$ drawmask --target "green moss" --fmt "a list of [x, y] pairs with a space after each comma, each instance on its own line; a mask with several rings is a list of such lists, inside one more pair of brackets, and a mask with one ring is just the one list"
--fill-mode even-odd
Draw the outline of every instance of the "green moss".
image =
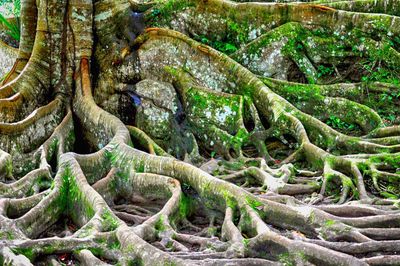
[[163, 216], [160, 216], [159, 220], [156, 222], [155, 227], [156, 231], [162, 232], [166, 230], [166, 228], [164, 224], [164, 220]]
[[33, 261], [35, 259], [36, 255], [33, 249], [31, 248], [11, 248], [12, 251], [16, 254], [24, 255], [26, 257], [31, 261]]
[[0, 232], [0, 239], [4, 239], [11, 240], [15, 239], [15, 235], [11, 232], [5, 231], [7, 232]]
[[152, 26], [158, 26], [169, 25], [175, 13], [183, 10], [189, 7], [195, 6], [194, 5], [194, 3], [190, 1], [184, 0], [170, 0], [165, 2], [165, 1], [158, 0], [154, 2], [157, 2], [156, 6], [152, 9], [148, 17]]
[[192, 202], [191, 198], [183, 194], [182, 195], [180, 199], [179, 210], [179, 214], [181, 218], [183, 218], [187, 217], [190, 213], [191, 208], [192, 206]]
[[6, 175], [7, 176], [12, 176], [13, 169], [12, 160], [7, 160], [6, 163], [5, 167]]
[[95, 247], [88, 247], [90, 248], [86, 248], [90, 251], [96, 256], [102, 257], [103, 255], [104, 257], [104, 253], [103, 249]]
[[223, 195], [226, 203], [226, 206], [230, 207], [233, 211], [237, 208], [237, 202], [233, 196], [232, 198], [232, 196], [229, 192], [225, 191], [223, 191]]
[[309, 101], [314, 102], [319, 101], [323, 101], [325, 97], [321, 95], [320, 88], [317, 86], [310, 86], [298, 84], [293, 84], [295, 85], [286, 85], [281, 88], [278, 93], [283, 97], [288, 100], [288, 101], [293, 103], [299, 101]]
[[281, 263], [285, 266], [295, 266], [296, 264], [294, 259], [293, 256], [288, 253], [284, 252], [286, 253], [279, 254], [278, 259], [279, 262]]
[[328, 227], [333, 227], [331, 226], [335, 225], [336, 222], [333, 220], [328, 219], [325, 223], [325, 226]]
[[394, 199], [395, 200], [399, 198], [399, 196], [394, 194], [387, 191], [381, 191], [380, 194], [382, 197], [390, 199]]
[[145, 171], [145, 164], [143, 160], [142, 159], [139, 163], [139, 164], [136, 169], [136, 172], [139, 173], [144, 173]]
[[129, 260], [127, 264], [129, 266], [143, 266], [144, 264], [143, 260], [142, 260], [138, 258], [134, 258], [136, 259]]
[[112, 250], [115, 249], [120, 249], [121, 247], [121, 243], [117, 240], [115, 241], [111, 241], [113, 242], [108, 243], [107, 247]]
[[111, 151], [107, 150], [105, 150], [105, 156], [107, 161], [110, 162], [111, 165], [116, 165], [118, 161], [118, 154], [114, 151], [116, 150]]
[[237, 45], [228, 41], [212, 40], [208, 39], [205, 35], [201, 35], [199, 36], [194, 36], [194, 39], [204, 44], [208, 45], [217, 50], [228, 55], [233, 53], [237, 51], [238, 49]]
[[371, 157], [370, 160], [372, 163], [379, 164], [384, 164], [390, 166], [391, 166], [394, 168], [399, 168], [400, 166], [400, 155], [390, 154], [386, 154], [382, 155], [379, 155]]

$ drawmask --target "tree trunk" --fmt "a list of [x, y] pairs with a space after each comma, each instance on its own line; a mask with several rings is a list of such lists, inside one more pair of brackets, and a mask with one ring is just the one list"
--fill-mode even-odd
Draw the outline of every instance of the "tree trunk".
[[400, 234], [398, 204], [400, 176], [400, 82], [400, 3], [394, 0], [323, 1], [275, 3], [237, 3], [226, 0], [163, 0], [154, 2], [129, 0], [23, 0], [21, 10], [21, 38], [14, 65], [2, 82], [0, 90], [0, 260], [5, 265], [57, 265], [61, 263], [91, 265], [394, 265], [400, 264]]

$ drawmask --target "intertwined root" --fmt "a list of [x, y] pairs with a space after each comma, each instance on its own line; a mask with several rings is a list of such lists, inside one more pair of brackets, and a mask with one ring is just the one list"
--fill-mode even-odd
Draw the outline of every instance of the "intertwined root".
[[[330, 50], [316, 51], [309, 45], [319, 41], [322, 46], [327, 42], [310, 33], [310, 22], [336, 30], [342, 26], [357, 28], [365, 35], [381, 34], [377, 25], [365, 25], [362, 21], [380, 22], [391, 34], [398, 35], [397, 3], [392, 3], [391, 16], [361, 14], [335, 10], [365, 11], [362, 6], [345, 1], [330, 3], [326, 6], [303, 4], [238, 4], [220, 0], [206, 1], [172, 1], [146, 12], [145, 18], [164, 17], [156, 24], [171, 26], [195, 37], [219, 34], [228, 38], [234, 36], [241, 49], [231, 56], [247, 68], [227, 56], [176, 31], [151, 27], [133, 42], [141, 26], [129, 6], [144, 10], [152, 6], [124, 1], [97, 1], [93, 12], [93, 1], [54, 1], [40, 2], [28, 0], [23, 3], [27, 21], [37, 21], [36, 43], [30, 36], [33, 27], [25, 28], [19, 57], [27, 59], [18, 61], [1, 91], [3, 98], [9, 97], [7, 86], [18, 86], [21, 90], [9, 98], [0, 101], [0, 105], [13, 110], [10, 117], [2, 117], [1, 131], [0, 176], [5, 182], [0, 184], [0, 259], [4, 265], [26, 265], [78, 261], [85, 265], [143, 264], [148, 265], [266, 265], [281, 264], [377, 265], [398, 263], [400, 233], [397, 200], [391, 199], [398, 191], [400, 151], [399, 126], [385, 127], [370, 98], [385, 93], [398, 92], [398, 85], [386, 83], [310, 85], [274, 79], [257, 72], [252, 63], [241, 61], [246, 55], [263, 53], [271, 45], [287, 51], [286, 56], [310, 82], [325, 83], [346, 80], [342, 70], [336, 68], [338, 79], [319, 79], [317, 57], [330, 58], [332, 64], [348, 57], [353, 51], [333, 56]], [[171, 142], [178, 147], [167, 146], [168, 141], [157, 139], [144, 129], [122, 123], [128, 115], [122, 106], [127, 103], [139, 104], [145, 100], [154, 109], [170, 113]], [[179, 109], [166, 108], [161, 99], [146, 98], [131, 87], [138, 79], [157, 80], [146, 84], [168, 82], [174, 86]], [[337, 131], [325, 123], [329, 117], [317, 112], [321, 107], [360, 130], [353, 136]], [[397, 47], [387, 48], [388, 54], [376, 54], [377, 61], [388, 63], [387, 68], [399, 66]], [[250, 43], [233, 24], [247, 22], [246, 35], [260, 25], [259, 38]], [[365, 43], [369, 51], [359, 57], [374, 55], [381, 47], [371, 37]], [[91, 62], [92, 34], [92, 12], [98, 41]], [[121, 24], [126, 16], [133, 18], [132, 30], [123, 31]], [[35, 65], [49, 58], [51, 67], [43, 67], [34, 75]], [[382, 4], [371, 0], [369, 12], [381, 12]], [[44, 97], [25, 108], [22, 104], [36, 95]], [[216, 27], [204, 22], [204, 17], [227, 27]], [[298, 42], [304, 46], [304, 50], [292, 50]], [[19, 70], [26, 62], [26, 71], [18, 76]], [[51, 91], [56, 96], [49, 101], [46, 94]], [[47, 17], [49, 10], [62, 16]], [[119, 118], [100, 108], [96, 103], [116, 114]], [[42, 40], [51, 36], [48, 47]], [[187, 162], [173, 158], [176, 153]], [[359, 94], [367, 89], [368, 97]]]

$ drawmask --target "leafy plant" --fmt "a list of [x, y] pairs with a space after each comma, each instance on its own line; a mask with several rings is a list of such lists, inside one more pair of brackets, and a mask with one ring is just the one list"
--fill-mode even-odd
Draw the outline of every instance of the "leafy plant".
[[12, 38], [17, 41], [21, 40], [20, 39], [20, 27], [19, 18], [16, 18], [16, 22], [14, 23], [9, 22], [1, 13], [0, 16], [0, 23], [4, 25], [5, 26], [7, 30], [6, 33]]
[[243, 25], [239, 24], [238, 23], [228, 19], [227, 24], [229, 31], [228, 35], [228, 39], [237, 41], [240, 43], [246, 43], [248, 38], [247, 37], [246, 33], [245, 33]]
[[319, 65], [317, 70], [318, 72], [317, 77], [318, 75], [318, 78], [328, 75], [332, 75], [334, 72], [334, 71], [333, 67], [323, 66], [325, 65]]
[[231, 54], [237, 51], [239, 49], [233, 43], [229, 42], [220, 41], [216, 40], [215, 41], [211, 40], [204, 36], [200, 36], [196, 38], [195, 39], [201, 42], [214, 48], [215, 49], [227, 54]]
[[328, 119], [326, 123], [334, 128], [347, 130], [350, 131], [355, 130], [357, 129], [357, 125], [353, 124], [350, 124], [340, 119], [340, 118], [333, 115], [331, 115]]
[[0, 23], [7, 29], [6, 33], [12, 38], [17, 41], [21, 40], [20, 39], [20, 19], [19, 21], [20, 11], [21, 7], [20, 0], [0, 0], [0, 6], [4, 7], [5, 11], [7, 11], [9, 14], [13, 14], [15, 18], [15, 22], [9, 22], [5, 15], [0, 13]]

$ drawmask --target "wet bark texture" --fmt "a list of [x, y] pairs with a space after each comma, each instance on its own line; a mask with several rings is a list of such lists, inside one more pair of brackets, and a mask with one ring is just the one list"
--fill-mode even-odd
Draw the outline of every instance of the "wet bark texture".
[[[21, 39], [14, 65], [5, 77], [0, 90], [0, 259], [4, 265], [59, 265], [63, 263], [81, 265], [396, 265], [400, 263], [400, 235], [398, 203], [400, 176], [399, 78], [400, 60], [400, 3], [394, 0], [315, 1], [309, 2], [233, 2], [226, 0], [167, 0], [151, 2], [130, 0], [22, 0]], [[9, 48], [1, 44], [0, 53]]]

